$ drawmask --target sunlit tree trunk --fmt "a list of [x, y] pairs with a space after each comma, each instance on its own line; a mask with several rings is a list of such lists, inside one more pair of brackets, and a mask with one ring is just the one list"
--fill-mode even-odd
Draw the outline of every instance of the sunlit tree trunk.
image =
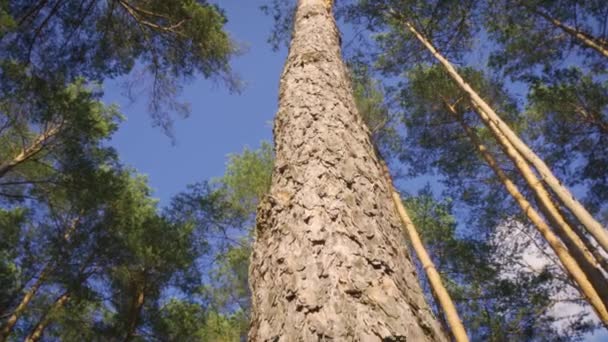
[[531, 7], [524, 4], [525, 7], [533, 13], [538, 16], [549, 22], [561, 30], [577, 40], [584, 45], [595, 50], [601, 54], [605, 57], [608, 57], [608, 42], [604, 40], [598, 39], [593, 37], [588, 33], [566, 24], [542, 11]]
[[249, 341], [400, 341], [445, 341], [446, 338], [424, 299], [391, 198], [391, 189], [383, 175], [380, 164], [370, 140], [369, 133], [356, 109], [347, 72], [341, 58], [339, 35], [332, 13], [332, 0], [299, 0], [295, 16], [293, 36], [287, 61], [281, 78], [279, 107], [274, 129], [276, 160], [270, 193], [259, 206], [254, 247], [250, 269], [250, 279], [252, 291], [252, 317]]
[[[15, 325], [27, 308], [29, 304], [45, 281], [50, 274], [53, 273], [57, 265], [53, 262], [47, 262], [43, 267], [38, 277], [24, 295], [16, 308], [11, 313], [7, 320], [0, 328], [0, 342], [4, 342], [11, 333]], [[80, 221], [80, 216], [77, 216], [70, 224], [65, 231], [63, 237], [65, 241], [69, 241], [70, 237], [77, 228]]]
[[570, 192], [553, 174], [547, 165], [524, 143], [464, 79], [460, 75], [449, 61], [437, 51], [434, 47], [411, 23], [401, 16], [392, 12], [401, 21], [441, 64], [449, 75], [469, 97], [472, 105], [476, 107], [476, 111], [493, 132], [497, 132], [505, 137], [513, 146], [538, 172], [543, 180], [563, 203], [565, 207], [569, 209], [585, 228], [598, 242], [607, 253], [608, 251], [608, 232], [589, 213], [576, 199]]
[[40, 288], [44, 283], [51, 272], [53, 272], [53, 264], [47, 263], [44, 267], [40, 273], [38, 277], [29, 289], [25, 293], [17, 306], [11, 313], [5, 322], [0, 329], [0, 342], [6, 341], [20, 317], [21, 317], [27, 308], [29, 304], [36, 294]]
[[0, 161], [0, 178], [4, 177], [7, 173], [16, 167], [34, 156], [40, 152], [47, 146], [60, 131], [61, 126], [57, 125], [54, 125], [49, 127], [34, 139], [31, 144], [22, 149], [17, 155], [6, 161]]
[[57, 298], [49, 310], [40, 318], [38, 322], [32, 330], [26, 337], [23, 342], [35, 342], [39, 341], [43, 334], [46, 328], [52, 320], [52, 315], [58, 312], [68, 301], [70, 297], [70, 292], [65, 292]]
[[500, 181], [505, 187], [508, 192], [518, 204], [524, 213], [530, 220], [548, 243], [559, 259], [563, 267], [577, 285], [582, 294], [589, 302], [595, 310], [598, 316], [604, 325], [608, 325], [608, 308], [589, 278], [578, 263], [549, 227], [542, 217], [520, 191], [516, 184], [512, 181], [502, 169], [499, 163], [477, 135], [464, 121], [462, 117], [450, 104], [446, 103], [447, 111], [455, 117], [463, 128], [468, 137], [482, 157], [494, 172]]
[[142, 309], [145, 302], [145, 293], [146, 291], [145, 282], [135, 284], [135, 290], [133, 296], [131, 305], [129, 311], [126, 324], [127, 328], [127, 333], [123, 341], [126, 342], [133, 340], [136, 335], [137, 328], [139, 324], [140, 320], [141, 314]]
[[425, 272], [431, 288], [434, 299], [439, 305], [449, 325], [449, 328], [456, 342], [468, 342], [469, 340], [466, 331], [451, 297], [444, 285], [439, 274], [420, 237], [417, 229], [407, 212], [400, 195], [394, 187], [389, 171], [383, 162], [383, 170], [388, 183], [391, 188], [392, 196], [400, 218], [409, 238], [411, 244]]
[[487, 115], [489, 121], [499, 130], [522, 155], [529, 162], [533, 165], [547, 184], [556, 195], [598, 242], [604, 250], [608, 252], [608, 234], [598, 221], [595, 220], [589, 213], [576, 199], [570, 192], [553, 174], [547, 165], [522, 141], [494, 111], [470, 86], [460, 75], [449, 61], [439, 53], [427, 39], [409, 22], [400, 16], [397, 15], [404, 24], [416, 37], [433, 55], [441, 64], [450, 76], [468, 95], [472, 104], [477, 107], [477, 111], [480, 116]]
[[486, 116], [479, 108], [475, 108], [489, 128], [501, 148], [512, 162], [534, 193], [538, 205], [557, 233], [564, 242], [587, 276], [598, 292], [604, 303], [608, 305], [608, 289], [606, 280], [599, 268], [599, 263], [575, 231], [573, 227], [569, 225], [561, 214], [548, 192], [544, 188], [542, 183], [534, 173], [528, 164], [508, 140]]

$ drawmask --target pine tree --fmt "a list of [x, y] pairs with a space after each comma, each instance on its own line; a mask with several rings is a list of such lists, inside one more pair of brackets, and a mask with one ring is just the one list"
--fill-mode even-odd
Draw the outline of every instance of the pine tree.
[[405, 246], [400, 224], [396, 215], [389, 188], [369, 137], [369, 133], [356, 109], [347, 71], [341, 59], [338, 30], [332, 15], [332, 1], [316, 0], [300, 0], [297, 7], [290, 51], [281, 80], [280, 102], [274, 130], [275, 136], [276, 160], [270, 193], [259, 206], [250, 274], [252, 292], [252, 325], [248, 339], [255, 341], [280, 339], [391, 340], [411, 339], [417, 341], [446, 340], [425, 302]]

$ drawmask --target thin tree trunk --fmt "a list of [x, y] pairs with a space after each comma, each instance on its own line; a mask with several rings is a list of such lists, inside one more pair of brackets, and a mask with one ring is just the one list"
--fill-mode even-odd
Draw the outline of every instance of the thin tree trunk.
[[[587, 276], [598, 292], [604, 303], [608, 303], [608, 287], [605, 286], [606, 279], [600, 268], [600, 260], [596, 260], [595, 256], [587, 247], [580, 237], [581, 233], [575, 231], [576, 226], [571, 226], [562, 215], [559, 209], [552, 200], [551, 195], [547, 192], [526, 161], [506, 137], [490, 119], [485, 112], [474, 103], [472, 103], [475, 110], [492, 133], [501, 148], [513, 163], [533, 191], [540, 208], [552, 224], [558, 235], [564, 242]], [[458, 116], [454, 109], [446, 103], [453, 115]]]
[[4, 177], [7, 173], [17, 166], [26, 161], [41, 151], [44, 147], [48, 145], [49, 141], [60, 132], [61, 126], [53, 125], [40, 134], [30, 145], [26, 147], [17, 155], [12, 158], [12, 159], [0, 164], [0, 178]]
[[23, 314], [27, 308], [27, 307], [49, 275], [54, 269], [51, 263], [47, 263], [42, 270], [34, 283], [22, 298], [17, 307], [12, 312], [7, 320], [4, 324], [0, 329], [0, 342], [6, 341], [8, 337], [11, 333], [15, 325], [19, 319]]
[[249, 341], [315, 341], [324, 340], [347, 341], [447, 341], [424, 299], [391, 198], [390, 188], [383, 176], [380, 164], [369, 138], [369, 132], [356, 109], [347, 71], [341, 59], [338, 31], [332, 15], [330, 0], [300, 0], [295, 14], [293, 39], [281, 80], [279, 108], [274, 127], [276, 158], [270, 193], [262, 201], [258, 209], [255, 239], [250, 269], [250, 282], [252, 290], [252, 316]]
[[403, 204], [400, 194], [395, 189], [387, 167], [383, 162], [384, 174], [391, 189], [393, 200], [398, 213], [416, 254], [426, 274], [435, 299], [439, 303], [447, 321], [451, 332], [456, 342], [468, 342], [469, 340], [466, 331], [455, 306], [447, 290], [443, 284], [442, 280], [419, 235], [416, 227], [409, 216], [406, 209]]
[[607, 253], [608, 251], [608, 232], [589, 213], [561, 183], [553, 174], [546, 164], [522, 141], [494, 111], [472, 88], [460, 75], [448, 60], [440, 54], [428, 40], [421, 34], [416, 29], [412, 24], [400, 15], [392, 11], [392, 15], [399, 19], [433, 55], [442, 65], [449, 75], [469, 97], [472, 104], [477, 108], [477, 112], [480, 116], [487, 115], [489, 121], [491, 121], [496, 127], [511, 143], [523, 156], [527, 160], [534, 166], [541, 176], [543, 181], [547, 183], [551, 189], [562, 202], [573, 214], [598, 242]]
[[139, 324], [142, 309], [145, 302], [145, 282], [141, 284], [136, 284], [136, 288], [130, 310], [127, 323], [127, 333], [123, 341], [126, 342], [131, 341], [135, 337], [137, 328]]
[[[36, 325], [25, 338], [24, 342], [31, 342], [38, 341], [42, 336], [46, 327], [53, 321], [53, 315], [57, 313], [71, 298], [72, 289], [67, 289], [58, 297], [50, 308], [45, 312]], [[77, 283], [82, 284], [94, 273], [85, 274], [86, 267], [92, 262], [95, 254], [91, 253], [85, 260], [80, 269]], [[73, 231], [71, 228], [64, 236], [67, 241]]]
[[[15, 325], [27, 308], [27, 307], [45, 281], [48, 276], [54, 271], [57, 266], [55, 263], [47, 262], [43, 268], [35, 282], [25, 294], [19, 304], [11, 314], [5, 323], [0, 328], [0, 342], [4, 342], [10, 334]], [[64, 234], [64, 239], [68, 241], [80, 221], [80, 217], [76, 217], [71, 223]]]
[[566, 24], [555, 18], [554, 18], [540, 10], [538, 10], [524, 4], [524, 8], [525, 7], [536, 15], [541, 17], [555, 26], [568, 34], [582, 43], [582, 44], [595, 50], [601, 54], [605, 57], [608, 57], [608, 42], [593, 37], [588, 33]]
[[570, 227], [577, 227], [574, 231], [578, 236], [587, 249], [590, 251], [594, 258], [602, 269], [604, 275], [608, 275], [608, 260], [601, 252], [601, 248], [599, 249], [594, 245], [591, 240], [579, 226], [578, 228], [576, 223], [572, 221], [568, 215], [563, 210], [560, 206], [556, 206], [561, 215]]
[[608, 308], [602, 300], [597, 291], [592, 284], [577, 262], [545, 222], [542, 217], [534, 208], [521, 192], [517, 186], [505, 173], [501, 168], [498, 162], [491, 153], [481, 141], [477, 135], [463, 120], [453, 108], [447, 104], [449, 112], [454, 115], [477, 150], [499, 179], [509, 193], [521, 208], [523, 212], [530, 220], [548, 243], [559, 259], [562, 265], [566, 271], [574, 281], [583, 295], [592, 306], [603, 324], [608, 326]]
[[52, 315], [59, 311], [68, 301], [70, 298], [70, 293], [66, 291], [62, 295], [57, 298], [51, 307], [40, 319], [32, 331], [28, 334], [24, 340], [24, 342], [37, 342], [42, 336], [44, 331], [48, 325], [52, 320]]
[[575, 231], [565, 220], [561, 215], [557, 207], [553, 202], [550, 195], [545, 189], [530, 167], [524, 159], [496, 126], [480, 109], [473, 104], [478, 113], [490, 130], [501, 148], [513, 163], [523, 177], [526, 182], [533, 191], [538, 204], [545, 217], [550, 221], [556, 232], [568, 248], [570, 252], [577, 261], [595, 288], [602, 299], [605, 305], [608, 304], [608, 288], [606, 279], [601, 271], [599, 263]]

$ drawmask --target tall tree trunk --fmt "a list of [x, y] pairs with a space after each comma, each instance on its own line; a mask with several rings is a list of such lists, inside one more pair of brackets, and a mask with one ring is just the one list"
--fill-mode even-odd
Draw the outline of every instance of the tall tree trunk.
[[123, 341], [126, 342], [131, 341], [135, 337], [137, 328], [139, 324], [141, 313], [145, 300], [145, 293], [146, 291], [145, 282], [141, 283], [135, 284], [135, 290], [134, 295], [128, 317], [127, 318], [127, 333]]
[[341, 58], [339, 35], [331, 10], [331, 0], [300, 0], [297, 7], [290, 51], [281, 80], [279, 108], [274, 129], [276, 160], [270, 193], [259, 206], [254, 247], [250, 269], [250, 279], [252, 291], [252, 317], [249, 341], [314, 341], [325, 340], [348, 341], [447, 341], [424, 299], [391, 199], [391, 189], [384, 178], [379, 161], [369, 138], [369, 132], [356, 109], [347, 72]]
[[586, 46], [595, 50], [601, 54], [605, 57], [608, 57], [608, 42], [604, 40], [595, 38], [590, 34], [574, 27], [568, 25], [542, 11], [527, 5], [524, 3], [522, 3], [524, 7], [536, 15], [542, 18], [553, 25], [577, 40]]
[[[34, 297], [49, 275], [54, 271], [57, 266], [55, 262], [47, 262], [40, 273], [38, 277], [27, 292], [26, 292], [16, 308], [12, 312], [6, 322], [0, 328], [0, 342], [4, 342], [10, 334], [16, 323], [23, 314]], [[64, 239], [68, 241], [80, 222], [80, 216], [74, 218], [64, 233]]]
[[24, 295], [18, 305], [13, 311], [10, 315], [7, 320], [0, 329], [0, 342], [6, 341], [8, 337], [11, 333], [15, 325], [19, 319], [23, 314], [27, 308], [29, 304], [45, 281], [48, 276], [54, 269], [51, 263], [47, 263], [43, 269], [40, 273], [38, 277], [29, 289]]
[[562, 239], [580, 265], [587, 274], [590, 280], [594, 285], [603, 299], [605, 303], [608, 303], [608, 287], [606, 287], [606, 280], [599, 269], [599, 263], [574, 230], [575, 227], [570, 226], [561, 215], [557, 205], [553, 202], [551, 197], [526, 161], [513, 146], [510, 142], [494, 124], [479, 108], [474, 105], [475, 109], [486, 124], [492, 133], [501, 148], [511, 161], [529, 186], [533, 191], [538, 204], [541, 210], [553, 226], [556, 232]]
[[[67, 289], [58, 297], [50, 308], [43, 315], [35, 326], [25, 338], [23, 342], [34, 342], [40, 340], [46, 328], [53, 320], [54, 316], [72, 297], [72, 289]], [[94, 257], [95, 253], [91, 253], [85, 260], [80, 269], [77, 283], [80, 284], [84, 283], [94, 273], [85, 273], [86, 268], [90, 264]], [[73, 230], [70, 230], [63, 235], [68, 240]]]
[[70, 293], [66, 291], [56, 299], [52, 306], [47, 311], [40, 319], [32, 331], [28, 334], [24, 340], [24, 342], [37, 342], [42, 336], [44, 331], [48, 325], [52, 320], [52, 315], [59, 311], [67, 302], [70, 298]]
[[508, 126], [495, 112], [460, 75], [449, 61], [435, 49], [435, 47], [405, 18], [399, 14], [392, 11], [392, 15], [402, 22], [441, 64], [449, 75], [469, 97], [470, 101], [476, 108], [477, 113], [483, 118], [484, 114], [488, 117], [483, 121], [489, 121], [503, 134], [525, 159], [533, 165], [547, 184], [556, 195], [581, 223], [585, 228], [598, 242], [607, 253], [608, 251], [608, 233], [575, 198], [570, 192], [553, 174], [549, 168]]
[[608, 260], [606, 256], [601, 253], [601, 248], [598, 249], [596, 245], [593, 244], [590, 238], [580, 226], [577, 226], [577, 222], [574, 222], [563, 209], [562, 207], [558, 205], [557, 208], [561, 215], [570, 227], [576, 227], [574, 231], [585, 246], [587, 250], [589, 250], [598, 264], [598, 267], [601, 267], [603, 274], [608, 275]]
[[426, 274], [435, 299], [439, 304], [448, 322], [450, 330], [456, 342], [468, 342], [469, 340], [466, 331], [453, 302], [447, 290], [443, 284], [442, 280], [419, 235], [417, 229], [409, 216], [404, 206], [400, 195], [394, 187], [387, 168], [383, 163], [385, 176], [390, 187], [396, 208], [405, 229], [416, 254]]
[[53, 138], [60, 132], [61, 126], [59, 125], [52, 125], [40, 134], [30, 145], [26, 147], [18, 154], [11, 159], [0, 163], [0, 178], [4, 177], [7, 173], [20, 164], [28, 160], [41, 151], [44, 147], [48, 145]]
[[530, 220], [548, 243], [559, 259], [563, 267], [576, 284], [583, 295], [592, 306], [600, 319], [604, 325], [608, 326], [608, 308], [587, 276], [578, 263], [560, 241], [533, 206], [525, 197], [514, 182], [505, 173], [498, 162], [476, 134], [464, 121], [462, 117], [450, 104], [446, 103], [449, 112], [456, 118], [475, 147], [482, 157], [494, 172], [509, 193], [518, 204], [524, 213]]

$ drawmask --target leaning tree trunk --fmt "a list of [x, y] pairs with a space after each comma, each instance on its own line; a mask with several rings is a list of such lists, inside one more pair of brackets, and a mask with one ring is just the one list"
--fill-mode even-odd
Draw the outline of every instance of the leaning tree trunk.
[[341, 58], [339, 35], [331, 10], [331, 0], [300, 0], [296, 11], [292, 43], [280, 84], [280, 103], [274, 129], [276, 160], [270, 193], [261, 203], [258, 212], [256, 235], [250, 270], [252, 293], [252, 318], [249, 341], [310, 341], [325, 340], [348, 341], [446, 341], [445, 337], [424, 299], [391, 198], [391, 189], [385, 179], [364, 123], [356, 109], [347, 72]]
[[51, 125], [40, 134], [34, 141], [15, 156], [9, 160], [0, 162], [0, 178], [4, 177], [6, 174], [19, 165], [23, 163], [42, 151], [46, 147], [50, 144], [61, 130], [62, 126], [58, 125]]
[[35, 281], [27, 292], [23, 296], [15, 309], [11, 313], [4, 324], [0, 328], [0, 342], [6, 341], [17, 323], [26, 310], [29, 304], [46, 280], [50, 273], [54, 271], [55, 266], [51, 263], [47, 263]]
[[456, 342], [468, 342], [469, 340], [464, 326], [460, 318], [455, 305], [447, 289], [444, 285], [440, 275], [435, 266], [423, 243], [413, 222], [409, 216], [404, 206], [400, 195], [393, 186], [392, 193], [394, 202], [404, 227], [409, 237], [412, 246], [426, 275], [436, 302], [438, 302], [445, 317], [449, 325], [449, 328]]
[[52, 322], [52, 318], [57, 312], [63, 308], [70, 298], [71, 293], [68, 291], [66, 291], [57, 298], [53, 304], [45, 314], [40, 318], [38, 322], [32, 330], [26, 337], [23, 342], [36, 342], [40, 340], [47, 326]]
[[473, 145], [496, 175], [508, 192], [521, 208], [523, 213], [527, 216], [546, 241], [557, 256], [567, 273], [574, 282], [583, 295], [592, 306], [600, 319], [604, 325], [608, 325], [608, 311], [597, 291], [581, 267], [572, 255], [546, 223], [542, 217], [520, 191], [518, 187], [508, 176], [499, 165], [499, 163], [471, 127], [467, 125], [460, 114], [450, 104], [446, 102], [446, 106], [450, 114], [452, 114], [462, 127]]
[[[37, 292], [47, 279], [48, 276], [56, 270], [58, 264], [51, 262], [47, 262], [42, 269], [38, 277], [27, 292], [23, 296], [18, 305], [10, 314], [4, 324], [0, 326], [0, 342], [6, 341], [17, 323], [26, 310], [31, 301], [37, 293]], [[80, 216], [71, 221], [70, 225], [66, 230], [64, 234], [64, 239], [68, 241], [80, 222]], [[3, 175], [0, 171], [0, 177]]]
[[524, 1], [523, 6], [526, 7], [531, 12], [549, 22], [578, 41], [583, 45], [590, 48], [594, 49], [605, 57], [608, 57], [608, 43], [606, 40], [600, 39], [594, 37], [590, 34], [574, 27], [570, 26], [551, 16], [546, 13], [531, 6], [526, 5]]
[[410, 31], [440, 63], [448, 74], [467, 95], [472, 105], [476, 106], [476, 111], [485, 124], [494, 132], [504, 135], [513, 146], [538, 172], [542, 179], [562, 202], [564, 206], [570, 210], [583, 226], [597, 241], [604, 251], [608, 252], [608, 231], [589, 213], [563, 184], [555, 177], [550, 169], [539, 156], [534, 153], [510, 128], [496, 113], [463, 78], [457, 71], [449, 60], [442, 55], [423, 34], [422, 35], [408, 19], [399, 14], [391, 10], [391, 15], [396, 19], [401, 21]]

